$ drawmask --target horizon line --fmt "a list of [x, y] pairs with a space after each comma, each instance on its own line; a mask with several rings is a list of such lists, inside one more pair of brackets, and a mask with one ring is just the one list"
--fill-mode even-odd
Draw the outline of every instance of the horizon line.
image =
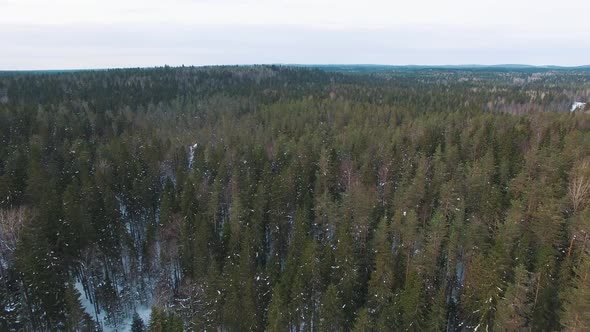
[[0, 69], [0, 73], [33, 72], [65, 72], [88, 71], [100, 71], [117, 70], [140, 69], [179, 68], [233, 67], [275, 66], [294, 67], [336, 67], [340, 66], [361, 67], [381, 67], [404, 68], [437, 68], [446, 69], [450, 68], [473, 69], [497, 68], [514, 69], [579, 69], [586, 68], [590, 69], [590, 64], [578, 65], [556, 65], [550, 64], [538, 65], [534, 65], [523, 63], [509, 63], [487, 64], [470, 63], [462, 64], [392, 64], [370, 63], [251, 63], [243, 64], [235, 63], [233, 64], [203, 64], [197, 65], [193, 64], [189, 65], [184, 64], [176, 65], [165, 64], [152, 66], [109, 67], [67, 68], [41, 69]]

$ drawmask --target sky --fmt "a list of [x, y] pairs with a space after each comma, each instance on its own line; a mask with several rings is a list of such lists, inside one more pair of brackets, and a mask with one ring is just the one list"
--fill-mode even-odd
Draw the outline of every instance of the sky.
[[573, 66], [590, 64], [590, 0], [390, 0], [148, 0], [0, 0], [0, 70], [68, 69], [239, 64], [383, 64], [399, 65], [510, 64], [555, 65]]

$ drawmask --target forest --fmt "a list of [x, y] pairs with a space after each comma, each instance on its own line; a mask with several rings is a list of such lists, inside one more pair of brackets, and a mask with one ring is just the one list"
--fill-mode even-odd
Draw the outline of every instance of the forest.
[[[364, 68], [265, 66], [213, 66], [59, 72], [0, 72], [0, 331], [359, 331], [590, 331], [590, 69], [447, 68]], [[571, 112], [572, 103], [583, 105]]]

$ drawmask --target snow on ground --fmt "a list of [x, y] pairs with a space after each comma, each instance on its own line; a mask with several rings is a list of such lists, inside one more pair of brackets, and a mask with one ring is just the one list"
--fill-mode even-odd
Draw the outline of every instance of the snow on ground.
[[188, 154], [189, 161], [188, 168], [191, 169], [192, 169], [195, 155], [195, 150], [197, 149], [198, 145], [198, 143], [195, 143], [195, 144], [189, 147], [189, 156]]
[[[148, 307], [142, 306], [137, 308], [136, 307], [136, 311], [147, 327], [149, 320], [151, 313], [151, 307]], [[116, 332], [130, 332], [131, 330], [133, 314], [130, 317], [123, 321], [122, 325], [122, 329], [118, 329]], [[114, 332], [116, 331], [112, 330], [104, 329], [104, 332]]]
[[573, 112], [579, 109], [584, 109], [586, 105], [586, 103], [582, 102], [574, 102], [571, 107], [570, 111]]
[[102, 326], [103, 326], [106, 317], [106, 313], [103, 311], [98, 314], [97, 313], [95, 305], [91, 302], [87, 295], [81, 282], [77, 280], [73, 287], [80, 293], [80, 301], [84, 310], [96, 321]]
[[[114, 328], [109, 326], [105, 324], [106, 314], [104, 310], [97, 314], [95, 306], [90, 301], [85, 294], [83, 286], [81, 282], [77, 281], [74, 285], [75, 289], [81, 294], [80, 299], [83, 308], [93, 319], [98, 321], [104, 332], [127, 332], [131, 331], [133, 312], [127, 314], [128, 318], [124, 320], [121, 324], [119, 328]], [[148, 306], [137, 306], [136, 311], [143, 321], [146, 326], [148, 324], [152, 309]]]

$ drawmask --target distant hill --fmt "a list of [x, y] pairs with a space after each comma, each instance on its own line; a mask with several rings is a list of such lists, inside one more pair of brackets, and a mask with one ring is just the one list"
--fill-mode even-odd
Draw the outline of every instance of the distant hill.
[[[395, 65], [373, 64], [271, 64], [273, 65], [289, 67], [309, 68], [320, 69], [330, 71], [366, 73], [386, 71], [423, 70], [472, 70], [519, 71], [536, 71], [563, 70], [586, 71], [590, 70], [590, 65], [574, 66], [569, 67], [565, 66], [547, 65], [539, 66], [524, 64], [502, 64], [490, 65], [472, 64], [450, 65]], [[77, 69], [27, 70], [4, 70], [0, 69], [0, 75], [29, 74], [49, 74], [70, 73], [88, 71], [105, 71], [127, 69], [146, 69], [169, 68], [174, 68], [176, 67], [164, 66], [162, 67], [122, 68]], [[188, 66], [191, 67], [199, 67], [203, 68], [214, 67], [234, 67], [236, 65], [208, 66], [198, 66]], [[238, 67], [245, 67], [258, 66], [260, 65], [237, 65]]]
[[308, 65], [292, 64], [288, 66], [317, 68], [330, 71], [355, 72], [361, 73], [387, 71], [396, 70], [396, 71], [411, 70], [434, 70], [438, 69], [445, 70], [495, 70], [504, 71], [508, 70], [515, 71], [536, 71], [559, 70], [590, 70], [590, 65], [578, 66], [571, 67], [550, 65], [542, 66], [538, 66], [523, 64], [508, 64], [486, 65], [475, 64], [455, 65], [389, 65], [367, 64], [314, 64]]

